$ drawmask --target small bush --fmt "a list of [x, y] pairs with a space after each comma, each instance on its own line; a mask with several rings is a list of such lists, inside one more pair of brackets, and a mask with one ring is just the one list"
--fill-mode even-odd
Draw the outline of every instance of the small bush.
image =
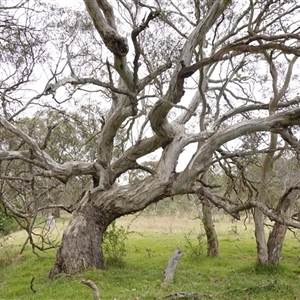
[[190, 256], [195, 257], [199, 257], [203, 256], [204, 251], [205, 247], [205, 234], [201, 232], [200, 232], [196, 235], [196, 239], [195, 241], [195, 237], [192, 231], [190, 231], [186, 234], [184, 234], [185, 246], [186, 251]]
[[129, 223], [127, 227], [119, 226], [119, 228], [116, 224], [116, 221], [113, 221], [109, 226], [105, 232], [103, 238], [103, 250], [107, 261], [115, 265], [121, 265], [123, 264], [123, 260], [126, 253], [125, 244], [125, 242], [130, 234], [134, 233], [134, 231], [130, 231], [130, 225], [131, 225], [133, 221]]
[[7, 215], [2, 205], [0, 205], [0, 237], [1, 235], [3, 236], [8, 234], [17, 230], [19, 226], [15, 219]]

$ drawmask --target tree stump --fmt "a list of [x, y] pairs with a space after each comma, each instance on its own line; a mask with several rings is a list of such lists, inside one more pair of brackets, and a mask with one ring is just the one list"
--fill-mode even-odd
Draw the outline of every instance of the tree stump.
[[180, 259], [183, 255], [183, 252], [178, 248], [176, 248], [169, 260], [167, 265], [163, 272], [164, 276], [164, 284], [167, 284], [173, 280], [174, 274], [178, 263]]

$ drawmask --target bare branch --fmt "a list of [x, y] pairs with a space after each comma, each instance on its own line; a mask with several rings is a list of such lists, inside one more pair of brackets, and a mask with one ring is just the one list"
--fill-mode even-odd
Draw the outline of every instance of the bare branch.
[[47, 148], [48, 142], [50, 138], [52, 132], [55, 128], [56, 127], [60, 124], [58, 123], [56, 123], [52, 125], [48, 125], [47, 128], [48, 130], [43, 143], [41, 147], [39, 148], [42, 150], [46, 149]]
[[132, 31], [131, 36], [135, 50], [135, 55], [133, 63], [134, 67], [133, 78], [133, 86], [135, 87], [137, 86], [138, 78], [139, 62], [139, 58], [141, 54], [141, 48], [138, 41], [137, 40], [138, 35], [144, 30], [147, 28], [151, 20], [152, 20], [159, 16], [159, 11], [151, 11], [146, 20], [140, 26], [136, 28]]
[[218, 51], [213, 55], [198, 62], [188, 67], [183, 67], [178, 76], [181, 78], [187, 78], [191, 76], [198, 70], [203, 67], [211, 64], [215, 62], [228, 59], [227, 53], [228, 54], [233, 51], [237, 51], [241, 53], [247, 52], [250, 53], [260, 53], [266, 50], [279, 50], [287, 54], [293, 54], [300, 57], [300, 49], [282, 44], [278, 43], [270, 43], [259, 45], [248, 45], [248, 41], [241, 43], [233, 43], [223, 48]]
[[113, 92], [120, 94], [126, 95], [130, 97], [135, 97], [135, 93], [133, 93], [127, 90], [114, 87], [112, 84], [103, 82], [97, 79], [93, 78], [83, 78], [71, 77], [67, 77], [60, 80], [54, 84], [49, 84], [46, 90], [48, 94], [49, 93], [54, 93], [58, 88], [67, 84], [79, 85], [82, 84], [92, 84], [106, 88], [110, 89]]
[[[256, 110], [268, 110], [269, 108], [269, 104], [265, 104], [261, 103], [262, 104], [257, 104], [241, 106], [233, 109], [229, 111], [218, 119], [215, 123], [214, 122], [213, 128], [217, 128], [218, 127], [226, 120], [238, 114], [240, 114]], [[277, 103], [277, 108], [283, 108], [292, 106], [300, 103], [300, 97], [296, 96], [298, 97], [296, 97], [290, 101], [286, 102], [282, 102], [278, 104]]]
[[239, 212], [255, 207], [262, 211], [270, 220], [288, 226], [296, 228], [300, 228], [300, 223], [288, 220], [282, 219], [277, 213], [270, 209], [264, 204], [253, 200], [248, 201], [243, 204], [238, 205], [234, 205], [229, 203], [223, 199], [213, 194], [206, 188], [200, 188], [198, 191], [200, 195], [206, 197], [210, 201], [216, 206], [224, 209], [228, 213], [235, 218], [239, 220], [240, 219]]
[[165, 71], [172, 67], [172, 62], [169, 60], [164, 64], [159, 67], [148, 75], [139, 81], [138, 86], [138, 91], [142, 91], [145, 87], [148, 84], [154, 79]]
[[276, 123], [272, 126], [271, 131], [272, 133], [276, 133], [280, 134], [283, 139], [284, 140], [290, 145], [294, 148], [299, 149], [300, 147], [300, 143], [297, 138], [293, 135], [291, 129], [286, 125], [282, 125], [280, 122]]

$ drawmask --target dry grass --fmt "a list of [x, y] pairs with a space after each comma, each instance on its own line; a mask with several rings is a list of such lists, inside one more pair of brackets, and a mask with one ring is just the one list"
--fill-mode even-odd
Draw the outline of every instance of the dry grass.
[[[117, 220], [117, 225], [125, 227], [130, 226], [131, 230], [139, 232], [148, 232], [162, 234], [182, 233], [186, 233], [192, 231], [199, 232], [202, 228], [202, 223], [198, 218], [194, 219], [167, 216], [157, 217], [159, 216], [140, 216], [136, 218], [133, 216], [126, 216]], [[253, 235], [254, 231], [254, 226], [253, 222], [245, 221], [247, 222], [232, 222], [231, 218], [223, 216], [222, 218], [216, 218], [215, 223], [216, 230], [219, 236], [224, 236], [237, 234], [248, 235]]]
[[131, 230], [144, 232], [146, 231], [154, 233], [164, 234], [179, 233], [185, 232], [189, 230], [199, 230], [199, 220], [184, 219], [177, 217], [156, 217], [158, 216], [150, 217], [140, 216], [132, 221], [134, 217], [130, 216], [126, 216], [117, 220], [117, 225], [120, 226], [127, 227], [129, 224]]

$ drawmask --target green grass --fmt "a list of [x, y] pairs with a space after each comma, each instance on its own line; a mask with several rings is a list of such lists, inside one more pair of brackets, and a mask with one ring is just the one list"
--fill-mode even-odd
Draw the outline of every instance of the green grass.
[[[300, 243], [288, 235], [283, 251], [280, 267], [257, 267], [255, 263], [256, 259], [256, 246], [252, 234], [252, 227], [245, 232], [241, 224], [233, 224], [238, 227], [238, 234], [234, 234], [230, 231], [232, 224], [227, 224], [227, 231], [224, 224], [217, 225], [220, 229], [220, 258], [209, 258], [205, 256], [205, 248], [202, 255], [198, 257], [190, 255], [185, 238], [179, 229], [173, 233], [140, 228], [140, 234], [130, 234], [126, 244], [126, 254], [123, 265], [108, 264], [107, 270], [89, 270], [82, 274], [70, 277], [64, 276], [52, 281], [48, 280], [48, 273], [51, 268], [55, 258], [55, 250], [44, 253], [39, 257], [31, 253], [29, 246], [21, 256], [18, 252], [20, 248], [20, 241], [24, 237], [22, 233], [17, 233], [12, 243], [7, 242], [0, 247], [0, 299], [93, 299], [92, 291], [86, 286], [79, 283], [83, 279], [91, 279], [96, 283], [100, 291], [101, 299], [156, 299], [175, 292], [200, 292], [212, 295], [212, 299], [300, 299], [300, 264], [299, 253]], [[162, 285], [163, 276], [162, 272], [166, 265], [169, 258], [176, 247], [180, 247], [184, 254], [177, 267], [174, 280], [171, 284], [166, 286]], [[33, 287], [35, 294], [30, 287], [33, 276]], [[186, 229], [186, 234], [191, 229]]]

